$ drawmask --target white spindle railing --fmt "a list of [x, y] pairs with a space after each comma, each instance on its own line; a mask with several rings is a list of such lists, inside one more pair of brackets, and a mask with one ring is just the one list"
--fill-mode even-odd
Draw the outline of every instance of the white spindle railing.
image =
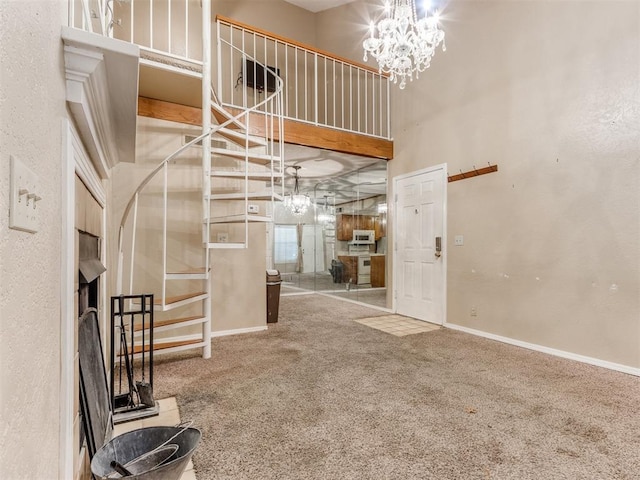
[[103, 35], [110, 36], [136, 44], [145, 49], [185, 60], [202, 62], [201, 42], [202, 34], [200, 0], [128, 0], [124, 1], [108, 0], [69, 0], [69, 26]]
[[[259, 69], [247, 62], [248, 56], [278, 72], [285, 84], [284, 95], [284, 117], [289, 119], [382, 138], [391, 138], [389, 119], [389, 104], [390, 96], [388, 77], [365, 65], [361, 65], [235, 21], [217, 16], [218, 46], [217, 55], [218, 69], [231, 66], [229, 76], [219, 76], [218, 92], [224, 105], [239, 108], [249, 108], [259, 103], [265, 92], [269, 92], [272, 87], [267, 69]], [[239, 56], [236, 51], [244, 52]]]

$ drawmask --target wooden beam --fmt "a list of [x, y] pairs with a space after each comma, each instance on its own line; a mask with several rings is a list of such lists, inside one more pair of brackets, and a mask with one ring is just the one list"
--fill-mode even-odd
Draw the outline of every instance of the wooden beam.
[[199, 108], [177, 104], [145, 97], [138, 97], [138, 115], [153, 118], [187, 124], [191, 125], [202, 126], [202, 110]]
[[313, 125], [301, 122], [287, 120], [284, 127], [285, 135], [284, 142], [290, 143], [345, 153], [390, 160], [393, 158], [393, 142], [385, 139]]
[[[284, 124], [284, 142], [294, 144], [351, 154], [389, 160], [393, 158], [393, 141], [365, 135], [319, 126], [297, 121], [285, 119]], [[193, 125], [201, 126], [201, 109], [143, 97], [139, 97], [138, 104], [138, 115]], [[264, 136], [264, 115], [257, 113], [251, 113], [249, 122], [252, 134]], [[240, 110], [229, 108], [229, 113], [233, 115], [239, 114]], [[277, 128], [273, 137], [279, 138]]]

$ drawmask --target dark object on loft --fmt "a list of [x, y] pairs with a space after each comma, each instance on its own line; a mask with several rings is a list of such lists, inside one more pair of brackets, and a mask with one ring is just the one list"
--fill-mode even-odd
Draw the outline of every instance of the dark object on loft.
[[265, 89], [265, 78], [267, 92], [274, 92], [276, 89], [276, 77], [280, 77], [280, 69], [273, 66], [267, 66], [265, 73], [265, 69], [262, 65], [250, 60], [245, 59], [244, 71], [245, 85], [249, 87], [258, 90], [261, 94]]

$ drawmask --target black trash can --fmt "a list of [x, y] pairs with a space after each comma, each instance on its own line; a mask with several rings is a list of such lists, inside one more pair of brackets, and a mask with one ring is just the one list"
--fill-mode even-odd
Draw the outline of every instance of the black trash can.
[[344, 266], [343, 262], [339, 260], [333, 259], [331, 262], [331, 267], [329, 270], [332, 276], [333, 283], [342, 283], [343, 276]]
[[279, 270], [266, 270], [267, 306], [267, 323], [277, 323], [278, 319], [279, 302], [281, 283], [281, 276]]

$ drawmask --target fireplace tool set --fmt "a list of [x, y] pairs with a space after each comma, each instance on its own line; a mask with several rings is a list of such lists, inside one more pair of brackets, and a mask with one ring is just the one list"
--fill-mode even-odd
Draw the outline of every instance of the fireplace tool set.
[[111, 297], [111, 367], [110, 383], [111, 401], [115, 423], [143, 417], [157, 415], [157, 407], [153, 395], [153, 295], [141, 294], [143, 295], [123, 295]]

